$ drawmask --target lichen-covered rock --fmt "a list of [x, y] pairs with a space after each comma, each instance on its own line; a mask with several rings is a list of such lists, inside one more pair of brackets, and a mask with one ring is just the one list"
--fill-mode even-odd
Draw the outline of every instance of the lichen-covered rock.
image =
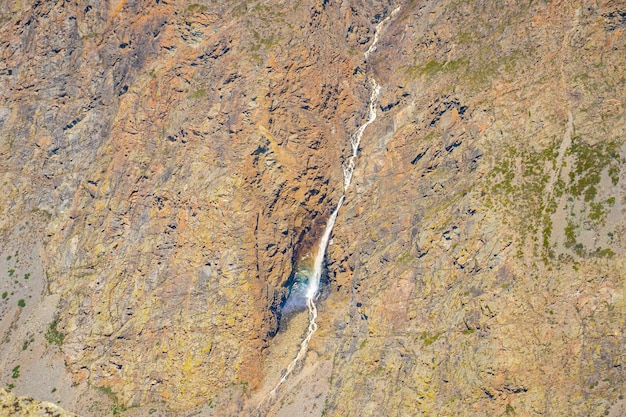
[[0, 415], [7, 416], [32, 417], [46, 416], [51, 417], [76, 417], [77, 415], [66, 411], [54, 404], [48, 402], [38, 401], [32, 398], [23, 396], [19, 397], [12, 393], [0, 388]]

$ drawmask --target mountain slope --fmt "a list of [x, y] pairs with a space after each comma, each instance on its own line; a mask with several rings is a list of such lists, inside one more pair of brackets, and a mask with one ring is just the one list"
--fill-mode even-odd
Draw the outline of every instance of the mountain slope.
[[[83, 416], [110, 412], [221, 415], [618, 415], [624, 405], [624, 241], [626, 196], [624, 90], [625, 8], [616, 1], [436, 2], [162, 2], [4, 2], [0, 18], [0, 196], [0, 236], [3, 309], [2, 382], [19, 394], [56, 402]], [[327, 218], [341, 196], [351, 134], [366, 120], [371, 77], [382, 86], [377, 120], [365, 130], [355, 172], [327, 254], [327, 274], [319, 303], [320, 316], [307, 358], [277, 397], [266, 396], [294, 355], [305, 327], [306, 312], [285, 317], [279, 312], [295, 267], [315, 250]], [[376, 49], [364, 60], [377, 23], [399, 9], [382, 28]], [[47, 366], [56, 369], [55, 383], [38, 377]], [[22, 375], [11, 378], [17, 364]]]

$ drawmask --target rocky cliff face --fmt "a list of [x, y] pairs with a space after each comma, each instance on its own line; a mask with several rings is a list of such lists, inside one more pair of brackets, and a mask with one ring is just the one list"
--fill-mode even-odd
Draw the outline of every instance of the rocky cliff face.
[[[57, 403], [78, 414], [179, 415], [195, 412], [210, 415], [619, 415], [626, 405], [624, 242], [626, 205], [625, 6], [614, 1], [457, 2], [453, 1], [353, 2], [24, 2], [0, 1], [0, 227], [2, 311], [2, 383], [17, 393]], [[383, 87], [376, 120], [365, 132], [352, 184], [335, 226], [318, 322], [307, 359], [278, 397], [266, 397], [295, 353], [307, 313], [279, 322], [288, 282], [298, 261], [314, 250], [326, 220], [343, 191], [342, 164], [350, 154], [349, 137], [366, 119], [371, 76]], [[373, 40], [374, 27], [397, 6], [401, 9], [384, 25], [376, 49], [365, 62], [363, 55]]]

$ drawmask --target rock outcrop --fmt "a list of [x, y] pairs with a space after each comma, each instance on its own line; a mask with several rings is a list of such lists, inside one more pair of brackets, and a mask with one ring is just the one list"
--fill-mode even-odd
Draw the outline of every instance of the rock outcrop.
[[28, 397], [18, 397], [11, 393], [1, 388], [0, 389], [0, 414], [8, 416], [38, 416], [61, 417], [76, 417], [74, 413], [69, 413], [54, 404], [45, 402], [40, 402]]
[[[0, 34], [0, 259], [21, 276], [32, 272], [32, 290], [6, 271], [0, 271], [3, 296], [1, 382], [16, 393], [51, 401], [57, 398], [27, 382], [39, 368], [64, 361], [68, 387], [59, 390], [64, 407], [81, 415], [99, 415], [104, 408], [88, 407], [99, 397], [114, 413], [240, 415], [254, 411], [287, 363], [303, 329], [297, 319], [280, 327], [281, 310], [296, 263], [315, 249], [325, 223], [343, 191], [343, 164], [350, 153], [349, 137], [366, 119], [371, 76], [382, 86], [377, 119], [365, 132], [355, 171], [328, 250], [326, 282], [319, 305], [319, 327], [299, 375], [268, 404], [267, 415], [620, 415], [626, 392], [625, 321], [626, 139], [625, 96], [626, 7], [615, 1], [456, 2], [452, 1], [329, 2], [121, 2], [1, 2]], [[371, 43], [375, 25], [397, 8], [366, 62], [363, 55]], [[15, 263], [16, 252], [30, 255], [28, 266]], [[15, 304], [21, 293], [27, 294], [25, 310]], [[23, 375], [12, 379], [12, 370], [20, 364]]]

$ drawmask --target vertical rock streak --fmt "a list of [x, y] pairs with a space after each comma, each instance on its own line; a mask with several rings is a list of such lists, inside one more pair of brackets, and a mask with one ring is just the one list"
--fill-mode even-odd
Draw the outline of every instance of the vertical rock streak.
[[[365, 129], [377, 118], [376, 105], [381, 88], [374, 78], [370, 78], [371, 90], [368, 115], [366, 121], [350, 136], [351, 148], [351, 154], [343, 168], [344, 176], [344, 191], [335, 209], [328, 220], [317, 250], [314, 262], [313, 274], [309, 280], [306, 295], [306, 302], [309, 315], [309, 324], [306, 335], [302, 341], [297, 355], [289, 365], [278, 383], [270, 393], [271, 397], [275, 396], [277, 391], [290, 375], [299, 361], [305, 356], [312, 336], [318, 327], [316, 321], [318, 312], [315, 303], [315, 298], [319, 290], [325, 254], [338, 213], [345, 199], [345, 194], [351, 183], [355, 164], [355, 160], [358, 155], [361, 139]], [[399, 6], [388, 16], [376, 25], [372, 43], [364, 54], [366, 62], [371, 53], [375, 51], [380, 30], [389, 19], [399, 11]]]

